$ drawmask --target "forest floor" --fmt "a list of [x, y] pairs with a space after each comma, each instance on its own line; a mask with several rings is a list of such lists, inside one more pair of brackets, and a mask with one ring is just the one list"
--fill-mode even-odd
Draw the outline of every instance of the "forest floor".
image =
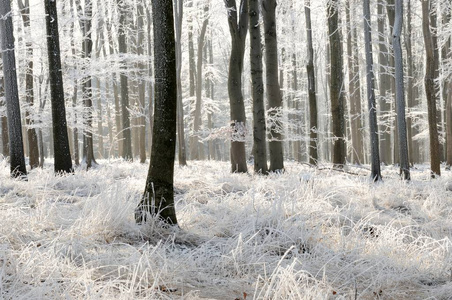
[[28, 182], [10, 179], [7, 161], [0, 160], [0, 299], [331, 299], [452, 299], [452, 172], [444, 171], [442, 178], [431, 180], [427, 165], [412, 169], [412, 182], [400, 181], [396, 167], [384, 167], [384, 182], [376, 184], [370, 183], [367, 167], [348, 167], [349, 173], [333, 171], [326, 166], [319, 170], [295, 163], [286, 163], [286, 172], [265, 177], [248, 174], [231, 174], [229, 164], [224, 162], [190, 162], [188, 167], [176, 167], [175, 190], [180, 228], [166, 229], [155, 223], [139, 226], [134, 223], [133, 214], [144, 188], [148, 164], [126, 163], [119, 160], [100, 161], [100, 165], [89, 171], [77, 169], [74, 175], [55, 177], [50, 163], [43, 169], [31, 170]]

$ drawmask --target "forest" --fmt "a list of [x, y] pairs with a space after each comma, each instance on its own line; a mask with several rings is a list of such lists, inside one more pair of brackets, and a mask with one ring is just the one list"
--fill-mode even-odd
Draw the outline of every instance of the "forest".
[[2, 0], [0, 4], [0, 42], [0, 299], [382, 299], [450, 299], [452, 291], [452, 6], [451, 0], [97, 0]]

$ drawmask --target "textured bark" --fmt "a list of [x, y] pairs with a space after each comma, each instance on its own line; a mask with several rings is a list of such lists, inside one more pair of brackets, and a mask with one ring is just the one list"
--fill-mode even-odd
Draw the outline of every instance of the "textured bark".
[[140, 223], [146, 220], [146, 215], [158, 216], [163, 221], [174, 226], [177, 222], [174, 204], [174, 194], [173, 187], [175, 148], [176, 144], [177, 100], [176, 57], [174, 33], [173, 5], [171, 0], [162, 0], [160, 1], [152, 1], [154, 30], [154, 65], [156, 77], [155, 84], [155, 113], [153, 139], [150, 165], [144, 195], [135, 213], [136, 222]]
[[266, 128], [264, 96], [263, 70], [262, 59], [262, 46], [260, 26], [260, 19], [259, 0], [249, 0], [249, 19], [250, 41], [250, 56], [252, 89], [253, 111], [253, 143], [254, 171], [257, 173], [268, 174], [267, 157]]
[[187, 166], [186, 155], [185, 130], [184, 121], [184, 114], [182, 96], [182, 82], [181, 78], [182, 60], [182, 32], [183, 10], [183, 0], [173, 0], [174, 7], [175, 19], [176, 43], [176, 65], [177, 87], [177, 127], [178, 149], [178, 160], [180, 166]]
[[24, 156], [22, 130], [21, 125], [21, 117], [19, 100], [15, 58], [15, 48], [13, 32], [13, 26], [10, 1], [3, 1], [0, 5], [0, 27], [1, 49], [2, 54], [5, 95], [7, 110], [7, 115], [9, 139], [10, 172], [12, 177], [21, 177], [26, 178], [27, 173]]
[[403, 21], [403, 0], [396, 0], [395, 7], [395, 21], [393, 35], [393, 43], [395, 66], [396, 96], [396, 103], [398, 139], [399, 158], [400, 164], [400, 175], [406, 180], [410, 180], [410, 176], [408, 152], [407, 134], [406, 130], [405, 107], [404, 82], [403, 57], [402, 53], [401, 40]]
[[378, 181], [382, 179], [380, 167], [379, 142], [377, 119], [376, 101], [375, 97], [374, 88], [375, 86], [373, 65], [374, 67], [372, 47], [371, 24], [371, 17], [369, 0], [363, 0], [364, 27], [365, 53], [366, 57], [366, 68], [367, 92], [369, 116], [370, 141], [371, 149], [371, 179], [374, 181]]
[[440, 176], [440, 159], [438, 135], [437, 113], [436, 104], [437, 100], [435, 84], [436, 78], [434, 46], [430, 26], [430, 0], [422, 1], [423, 32], [426, 54], [426, 71], [424, 80], [425, 86], [425, 90], [427, 99], [428, 111], [429, 134], [430, 140], [430, 159], [432, 176]]
[[310, 131], [309, 156], [309, 163], [313, 165], [317, 165], [318, 161], [318, 148], [317, 144], [318, 136], [317, 132], [318, 130], [318, 120], [317, 105], [316, 88], [314, 60], [314, 52], [313, 48], [311, 19], [310, 0], [305, 0], [305, 16], [306, 20], [307, 40], [308, 61], [306, 67], [307, 68], [308, 84], [309, 108], [310, 122], [309, 133]]
[[237, 11], [236, 0], [224, 0], [227, 9], [228, 17], [228, 22], [232, 43], [229, 65], [228, 82], [228, 91], [230, 103], [230, 114], [232, 131], [231, 150], [231, 172], [247, 172], [245, 145], [246, 129], [246, 118], [244, 102], [242, 91], [242, 75], [245, 46], [245, 42], [248, 29], [248, 0], [241, 0], [239, 11]]
[[382, 0], [378, 1], [378, 20], [379, 52], [379, 96], [380, 116], [381, 124], [379, 130], [381, 139], [380, 140], [380, 152], [381, 162], [387, 165], [392, 164], [391, 151], [391, 126], [390, 121], [391, 107], [391, 103], [389, 99], [391, 87], [391, 77], [388, 69], [389, 65], [389, 50], [386, 44], [385, 16], [384, 11], [384, 5]]
[[118, 38], [119, 54], [123, 59], [121, 68], [120, 81], [121, 88], [120, 92], [121, 96], [122, 129], [123, 141], [123, 151], [121, 154], [124, 159], [129, 161], [133, 160], [132, 148], [131, 133], [129, 111], [129, 97], [128, 78], [126, 74], [127, 66], [124, 60], [124, 56], [127, 52], [126, 35], [125, 29], [126, 25], [126, 19], [127, 9], [126, 5], [120, 0], [118, 0], [119, 17]]
[[[282, 97], [278, 77], [279, 72], [278, 67], [278, 50], [276, 24], [276, 0], [262, 0], [262, 8], [264, 24], [265, 42], [265, 54], [266, 76], [266, 90], [268, 99], [267, 104], [270, 111], [269, 116], [270, 118], [274, 119], [276, 115], [282, 108]], [[282, 125], [279, 121], [273, 120], [270, 128], [269, 147], [270, 165], [269, 170], [273, 172], [280, 172], [284, 170], [283, 151], [283, 142]]]
[[61, 66], [58, 24], [56, 4], [56, 0], [45, 0], [47, 43], [50, 78], [50, 89], [52, 109], [53, 139], [54, 158], [55, 162], [54, 169], [56, 173], [68, 173], [72, 172], [72, 163], [70, 154], [67, 127], [65, 105], [64, 92]]
[[[33, 47], [31, 41], [26, 41], [27, 61], [27, 66], [25, 78], [25, 82], [26, 100], [28, 107], [25, 113], [26, 114], [25, 119], [27, 127], [27, 136], [29, 151], [29, 162], [31, 169], [35, 168], [39, 166], [39, 151], [36, 130], [32, 127], [34, 123], [31, 115], [29, 110], [34, 106], [33, 69]], [[26, 33], [26, 37], [30, 38], [30, 11], [29, 0], [25, 0], [25, 4], [22, 0], [19, 0], [18, 3], [21, 13], [24, 26], [24, 30]]]
[[339, 21], [338, 0], [329, 0], [327, 6], [330, 50], [331, 75], [330, 86], [331, 111], [332, 113], [332, 132], [334, 141], [333, 150], [333, 164], [337, 167], [343, 167], [346, 162], [345, 124], [345, 113], [344, 92], [343, 59], [342, 40], [338, 26]]
[[[452, 165], [452, 91], [452, 78], [447, 78], [443, 83], [443, 97], [446, 102], [445, 108], [446, 140], [446, 165], [449, 170]], [[443, 53], [443, 62], [446, 58], [449, 62], [449, 64], [452, 63], [452, 48], [451, 46], [452, 42], [451, 37], [449, 37], [442, 49]], [[449, 11], [443, 15], [443, 25], [449, 23], [449, 27], [452, 21], [452, 11]]]

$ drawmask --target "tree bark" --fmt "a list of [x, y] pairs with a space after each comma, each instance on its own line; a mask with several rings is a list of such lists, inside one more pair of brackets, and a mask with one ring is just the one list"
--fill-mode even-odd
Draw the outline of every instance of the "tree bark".
[[47, 37], [47, 43], [50, 79], [50, 87], [52, 110], [54, 157], [55, 162], [54, 169], [56, 173], [69, 173], [73, 172], [68, 140], [67, 127], [65, 105], [64, 93], [61, 64], [57, 12], [55, 0], [45, 0], [46, 25]]
[[410, 180], [410, 175], [407, 138], [405, 112], [404, 78], [402, 47], [401, 46], [401, 38], [403, 22], [403, 0], [396, 0], [395, 5], [395, 21], [393, 35], [393, 43], [395, 66], [396, 97], [396, 102], [398, 141], [400, 168], [400, 173], [404, 180]]
[[374, 90], [375, 85], [374, 78], [374, 72], [373, 68], [374, 64], [373, 59], [371, 30], [371, 17], [369, 0], [363, 0], [364, 26], [365, 51], [366, 59], [366, 68], [367, 92], [369, 116], [370, 141], [371, 149], [371, 179], [374, 181], [380, 181], [382, 177], [380, 167], [379, 142], [378, 131], [376, 102]]
[[327, 6], [330, 49], [331, 75], [330, 92], [332, 119], [332, 132], [334, 141], [333, 150], [333, 165], [340, 168], [344, 166], [346, 162], [345, 124], [345, 108], [344, 97], [343, 60], [342, 40], [338, 26], [339, 21], [338, 0], [329, 0]]
[[260, 21], [259, 0], [249, 0], [249, 19], [250, 41], [250, 56], [252, 89], [253, 109], [253, 145], [254, 167], [254, 172], [266, 175], [268, 173], [267, 158], [266, 128], [264, 96], [263, 70], [262, 59], [262, 47], [260, 25]]
[[5, 97], [7, 109], [7, 115], [9, 139], [10, 173], [12, 177], [22, 178], [26, 179], [27, 173], [24, 155], [20, 108], [17, 79], [15, 57], [15, 49], [11, 8], [9, 1], [3, 1], [0, 5], [0, 28], [1, 48], [3, 64], [3, 70], [5, 89]]
[[[7, 118], [6, 114], [1, 116], [2, 138], [2, 153], [4, 157], [10, 156], [9, 155], [9, 140], [8, 129]], [[6, 106], [6, 102], [4, 98], [4, 77], [3, 76], [0, 80], [0, 98], [4, 99], [0, 101], [0, 107], [4, 106], [5, 108]], [[2, 57], [1, 53], [0, 55], [0, 59]]]
[[423, 31], [426, 54], [426, 71], [424, 80], [425, 86], [425, 90], [427, 99], [428, 111], [429, 134], [430, 140], [430, 159], [432, 176], [440, 176], [440, 159], [438, 135], [437, 113], [436, 104], [437, 100], [435, 84], [436, 78], [434, 45], [430, 25], [430, 7], [431, 3], [430, 0], [422, 1], [422, 13], [423, 23], [422, 27]]
[[135, 213], [135, 218], [138, 223], [146, 221], [147, 214], [158, 217], [163, 221], [169, 224], [176, 225], [177, 221], [174, 203], [174, 193], [173, 188], [175, 148], [176, 144], [177, 102], [176, 49], [174, 34], [173, 0], [163, 0], [159, 1], [152, 1], [152, 5], [154, 29], [154, 65], [156, 77], [155, 84], [155, 109], [156, 113], [154, 121], [153, 140], [150, 165], [144, 195]]
[[230, 103], [230, 114], [232, 131], [231, 148], [231, 171], [243, 173], [247, 172], [245, 145], [246, 131], [246, 118], [244, 102], [242, 91], [242, 75], [245, 46], [245, 42], [248, 29], [248, 0], [241, 0], [240, 7], [238, 12], [235, 0], [224, 0], [228, 12], [228, 21], [232, 44], [229, 64], [228, 85], [228, 91]]
[[[446, 101], [445, 112], [446, 122], [446, 165], [449, 170], [452, 165], [452, 91], [452, 80], [450, 77], [444, 80], [443, 87], [443, 96]], [[445, 59], [449, 61], [449, 66], [452, 66], [452, 48], [451, 46], [452, 42], [452, 34], [447, 40], [443, 48], [443, 62]], [[451, 29], [452, 22], [452, 7], [450, 7], [448, 11], [444, 13], [443, 18], [443, 25], [449, 24]]]

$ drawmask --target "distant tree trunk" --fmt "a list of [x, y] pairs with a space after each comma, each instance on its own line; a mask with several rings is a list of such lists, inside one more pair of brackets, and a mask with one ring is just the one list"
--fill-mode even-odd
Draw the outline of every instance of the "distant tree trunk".
[[[72, 106], [74, 113], [74, 124], [72, 136], [73, 142], [73, 154], [74, 164], [78, 167], [80, 163], [79, 144], [78, 136], [77, 119], [77, 114], [76, 110], [77, 102], [78, 87], [78, 83], [75, 77], [73, 82], [74, 86], [72, 100]], [[71, 37], [71, 46], [72, 54], [75, 58], [76, 54], [75, 46], [74, 27], [74, 22], [71, 22], [70, 29], [69, 33]], [[74, 0], [71, 0], [70, 3], [71, 16], [75, 21], [74, 4]], [[42, 131], [41, 133], [41, 139], [42, 137]]]
[[[405, 43], [407, 56], [406, 60], [407, 68], [407, 102], [409, 111], [413, 109], [415, 105], [414, 92], [415, 87], [414, 84], [414, 65], [412, 57], [412, 38], [411, 5], [411, 1], [407, 1], [407, 16], [405, 36]], [[414, 125], [412, 116], [408, 114], [407, 121], [407, 130], [408, 148], [410, 163], [413, 166], [415, 161], [415, 150], [413, 138], [414, 134]]]
[[[34, 123], [30, 114], [29, 110], [34, 106], [33, 83], [34, 80], [33, 75], [33, 50], [32, 43], [29, 39], [26, 43], [27, 59], [27, 66], [25, 78], [26, 101], [28, 105], [29, 109], [26, 110], [26, 115], [27, 135], [29, 150], [29, 162], [31, 169], [35, 168], [39, 166], [39, 151], [36, 131], [35, 128], [30, 128]], [[30, 26], [30, 11], [29, 0], [25, 0], [25, 5], [22, 0], [19, 0], [18, 2], [21, 12], [22, 18], [24, 25], [24, 30], [26, 34], [26, 38], [30, 39], [31, 35]]]
[[278, 77], [278, 55], [277, 42], [276, 19], [276, 0], [262, 0], [262, 8], [264, 24], [265, 40], [265, 53], [266, 75], [266, 88], [268, 100], [269, 115], [272, 120], [271, 121], [269, 146], [270, 166], [269, 170], [275, 172], [280, 172], [284, 170], [283, 150], [283, 144], [282, 125], [280, 120], [277, 120], [279, 113], [282, 109], [282, 100], [280, 87]]
[[371, 23], [370, 5], [368, 0], [363, 0], [364, 26], [365, 52], [366, 57], [367, 87], [367, 92], [369, 116], [370, 141], [371, 149], [371, 178], [373, 181], [377, 181], [381, 180], [379, 145], [378, 129], [377, 120], [376, 102], [374, 90], [375, 83], [374, 80], [374, 72], [373, 68], [374, 66], [372, 48]]
[[187, 5], [190, 11], [189, 13], [188, 24], [188, 47], [189, 69], [189, 97], [194, 97], [195, 95], [195, 86], [196, 68], [195, 57], [193, 37], [193, 5], [193, 1], [188, 1]]
[[391, 123], [390, 125], [391, 104], [388, 100], [391, 88], [391, 77], [388, 70], [389, 62], [389, 50], [386, 44], [385, 22], [384, 5], [382, 0], [379, 0], [377, 8], [379, 19], [378, 17], [379, 57], [379, 100], [381, 124], [379, 130], [381, 138], [380, 141], [380, 150], [381, 162], [387, 165], [392, 164], [391, 153]]
[[259, 0], [249, 0], [249, 19], [250, 41], [250, 54], [252, 90], [253, 108], [253, 143], [254, 171], [257, 173], [268, 174], [267, 157], [265, 108], [264, 99], [263, 68], [262, 61], [262, 47], [260, 25], [260, 21]]
[[178, 149], [178, 160], [180, 166], [187, 166], [186, 155], [185, 130], [184, 119], [184, 113], [182, 97], [182, 82], [181, 78], [182, 62], [182, 32], [183, 10], [183, 0], [173, 0], [175, 19], [176, 43], [176, 65], [177, 87], [177, 127]]
[[176, 225], [177, 221], [174, 203], [174, 189], [173, 185], [177, 122], [177, 87], [175, 41], [174, 37], [173, 0], [163, 0], [159, 1], [152, 1], [155, 43], [154, 48], [154, 62], [156, 78], [155, 85], [155, 113], [151, 160], [144, 195], [135, 213], [135, 218], [138, 223], [146, 221], [146, 215], [159, 216], [161, 220], [172, 225]]
[[395, 21], [393, 35], [393, 43], [395, 63], [396, 98], [396, 107], [398, 128], [397, 126], [398, 134], [398, 141], [400, 168], [400, 174], [403, 175], [403, 179], [410, 180], [409, 160], [408, 153], [407, 134], [406, 130], [405, 109], [404, 80], [402, 47], [401, 46], [401, 38], [403, 22], [403, 0], [396, 0], [395, 7]]
[[52, 112], [54, 155], [55, 164], [54, 169], [56, 173], [69, 173], [73, 171], [68, 138], [65, 105], [64, 93], [61, 64], [57, 12], [55, 0], [45, 0], [46, 25], [48, 57], [49, 65]]
[[[145, 77], [146, 67], [144, 63], [140, 62], [138, 68], [139, 68], [138, 87], [138, 97], [140, 109], [140, 116], [138, 119], [138, 130], [139, 146], [138, 144], [139, 151], [140, 163], [145, 163], [146, 159], [146, 123], [144, 114], [145, 106], [145, 93], [146, 89], [144, 75]], [[144, 54], [144, 34], [145, 30], [144, 23], [144, 18], [145, 14], [144, 9], [144, 4], [142, 0], [137, 0], [137, 29], [138, 33], [137, 40], [137, 54], [142, 57]]]
[[435, 84], [436, 77], [435, 76], [436, 72], [435, 67], [435, 58], [434, 47], [430, 25], [430, 8], [431, 4], [430, 0], [422, 1], [423, 32], [426, 54], [426, 72], [424, 81], [425, 83], [425, 90], [427, 99], [428, 111], [429, 134], [430, 140], [430, 155], [432, 176], [440, 176], [440, 159], [438, 135], [437, 114], [436, 104], [437, 100]]
[[228, 90], [230, 102], [230, 114], [232, 131], [231, 150], [231, 171], [245, 173], [247, 170], [245, 146], [246, 130], [246, 118], [244, 102], [242, 91], [242, 75], [245, 46], [245, 42], [248, 29], [248, 0], [241, 0], [239, 9], [237, 11], [236, 0], [224, 0], [228, 13], [228, 21], [232, 44], [229, 66], [228, 83]]
[[[4, 157], [10, 156], [9, 155], [9, 142], [8, 127], [6, 114], [1, 116], [2, 138], [2, 153]], [[4, 100], [4, 78], [3, 76], [0, 80], [0, 98], [3, 98], [0, 102], [0, 107], [5, 107], [6, 105], [6, 101]], [[2, 56], [0, 52], [0, 54], [0, 59]]]
[[307, 47], [308, 59], [306, 67], [307, 68], [308, 84], [309, 105], [310, 125], [309, 132], [310, 132], [309, 155], [309, 163], [312, 165], [318, 165], [318, 133], [317, 135], [318, 127], [318, 118], [317, 107], [316, 86], [315, 78], [314, 59], [314, 54], [312, 36], [311, 13], [310, 4], [310, 0], [305, 0], [305, 16], [306, 20], [307, 40]]
[[328, 0], [328, 18], [329, 38], [330, 46], [331, 74], [330, 93], [332, 118], [333, 126], [332, 131], [334, 140], [333, 153], [333, 164], [337, 167], [343, 167], [346, 162], [345, 124], [344, 84], [343, 73], [343, 61], [342, 40], [338, 26], [339, 19], [338, 0]]
[[10, 142], [9, 148], [10, 164], [10, 172], [12, 177], [21, 177], [26, 178], [27, 174], [24, 155], [22, 134], [20, 106], [19, 101], [15, 57], [15, 48], [13, 32], [13, 26], [11, 8], [9, 0], [0, 2], [0, 26], [1, 48], [3, 64], [3, 69], [5, 89], [5, 97], [7, 109], [7, 117]]
[[127, 53], [126, 34], [125, 30], [126, 24], [126, 20], [127, 8], [125, 3], [120, 0], [118, 0], [119, 17], [118, 38], [119, 53], [122, 59], [122, 64], [120, 77], [121, 89], [121, 101], [122, 123], [123, 145], [123, 151], [121, 155], [125, 160], [129, 161], [133, 161], [131, 134], [129, 111], [129, 102], [128, 79], [126, 72], [127, 69], [125, 56]]

